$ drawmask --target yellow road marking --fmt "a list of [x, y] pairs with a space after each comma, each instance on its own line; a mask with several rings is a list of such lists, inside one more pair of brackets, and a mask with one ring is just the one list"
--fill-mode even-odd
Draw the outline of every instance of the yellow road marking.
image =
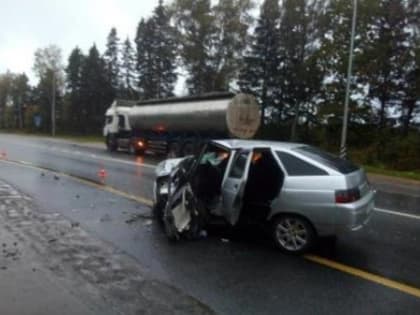
[[420, 298], [420, 289], [377, 275], [349, 266], [321, 257], [314, 255], [305, 255], [304, 258], [308, 260], [333, 269], [367, 280], [381, 285], [390, 288], [394, 289], [413, 296]]
[[404, 212], [399, 212], [386, 209], [378, 208], [374, 208], [373, 211], [374, 211], [387, 214], [394, 215], [395, 215], [412, 219], [415, 219], [420, 220], [420, 216], [418, 215], [408, 213]]
[[121, 196], [126, 198], [132, 200], [142, 203], [148, 206], [153, 206], [153, 201], [149, 199], [133, 195], [116, 189], [110, 186], [104, 184], [100, 184], [75, 176], [65, 173], [51, 170], [34, 165], [28, 162], [23, 161], [5, 160], [0, 160], [0, 161], [17, 165], [33, 169], [56, 173], [76, 181], [95, 188], [109, 192], [113, 194]]
[[[318, 256], [309, 254], [304, 256], [305, 259], [318, 264], [355, 276], [362, 279], [367, 280], [392, 289], [420, 298], [420, 289], [415, 287], [404, 284], [366, 271], [337, 262]], [[39, 167], [27, 162], [22, 161], [0, 160], [2, 162], [6, 162], [34, 169], [52, 172], [65, 176], [79, 182], [111, 193], [117, 195], [151, 206], [153, 205], [153, 201], [149, 199], [133, 195], [116, 189], [109, 186], [99, 184], [74, 176], [64, 173], [50, 170]]]

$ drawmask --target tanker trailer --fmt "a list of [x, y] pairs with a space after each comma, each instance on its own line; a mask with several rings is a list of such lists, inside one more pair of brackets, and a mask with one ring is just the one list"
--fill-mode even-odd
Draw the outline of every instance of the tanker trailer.
[[224, 138], [235, 138], [248, 139], [253, 137], [258, 130], [260, 123], [260, 109], [255, 98], [248, 94], [215, 93], [196, 97], [178, 97], [137, 102], [132, 106], [118, 106], [122, 102], [115, 101], [106, 112], [106, 122], [103, 132], [108, 150], [113, 151], [124, 148], [132, 153], [140, 154], [148, 150], [173, 156], [182, 156], [192, 154], [198, 150], [203, 143], [211, 139]]

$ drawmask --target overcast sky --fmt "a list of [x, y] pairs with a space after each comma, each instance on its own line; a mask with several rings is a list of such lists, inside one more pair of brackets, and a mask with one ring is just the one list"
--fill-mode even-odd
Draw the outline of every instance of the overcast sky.
[[104, 49], [107, 35], [112, 27], [116, 27], [121, 40], [129, 36], [132, 41], [140, 18], [150, 16], [153, 9], [157, 4], [159, 0], [0, 0], [0, 74], [8, 70], [15, 72], [26, 72], [30, 78], [33, 85], [36, 81], [32, 73], [33, 57], [36, 48], [44, 47], [54, 43], [62, 49], [64, 63], [66, 64], [70, 52], [74, 47], [79, 46], [85, 54], [94, 42], [102, 53]]

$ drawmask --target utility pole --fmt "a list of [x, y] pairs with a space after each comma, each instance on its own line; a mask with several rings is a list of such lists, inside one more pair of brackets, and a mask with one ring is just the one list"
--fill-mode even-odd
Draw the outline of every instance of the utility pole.
[[354, 40], [356, 23], [357, 9], [357, 0], [353, 0], [353, 12], [352, 23], [351, 34], [350, 45], [348, 65], [347, 77], [346, 88], [345, 99], [344, 110], [342, 130], [340, 150], [340, 158], [346, 158], [347, 154], [346, 142], [347, 138], [348, 118], [349, 104], [350, 88], [350, 84], [352, 73], [353, 54], [354, 46]]
[[55, 113], [56, 101], [56, 78], [55, 69], [53, 69], [52, 82], [52, 97], [51, 116], [51, 132], [53, 137], [55, 136], [56, 132], [56, 117]]

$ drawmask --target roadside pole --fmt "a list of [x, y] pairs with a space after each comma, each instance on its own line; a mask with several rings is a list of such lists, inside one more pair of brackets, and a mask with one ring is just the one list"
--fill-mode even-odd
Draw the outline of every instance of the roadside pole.
[[350, 84], [352, 73], [353, 54], [354, 46], [354, 40], [356, 23], [357, 9], [357, 0], [353, 0], [353, 12], [352, 23], [351, 34], [350, 45], [348, 65], [347, 77], [346, 88], [345, 99], [343, 119], [342, 132], [341, 138], [340, 153], [340, 158], [347, 158], [347, 151], [346, 142], [347, 138], [348, 118], [349, 102], [350, 88]]

